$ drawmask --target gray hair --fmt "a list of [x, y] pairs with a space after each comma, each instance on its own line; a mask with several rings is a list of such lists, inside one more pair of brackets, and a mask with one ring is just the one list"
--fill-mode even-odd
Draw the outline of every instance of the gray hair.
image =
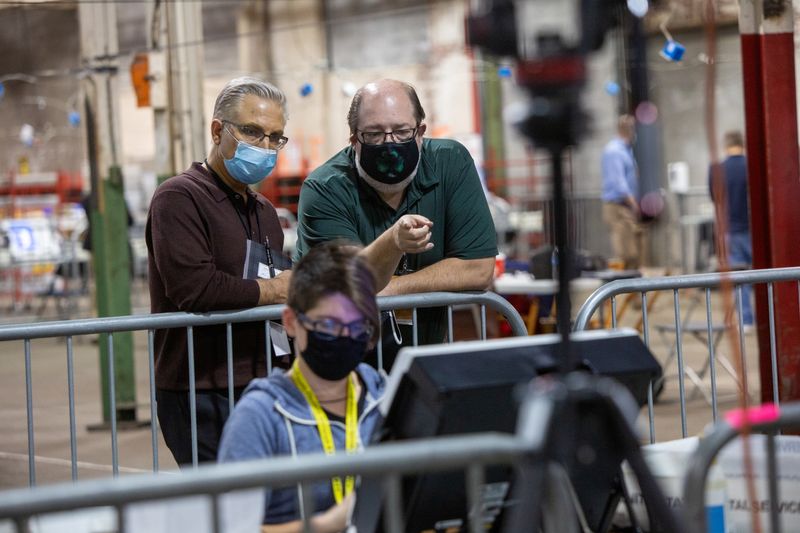
[[216, 99], [212, 118], [223, 120], [233, 120], [233, 114], [240, 104], [241, 100], [247, 95], [254, 95], [274, 102], [280, 105], [285, 120], [288, 119], [287, 103], [285, 94], [274, 85], [254, 77], [243, 76], [230, 80], [220, 92]]

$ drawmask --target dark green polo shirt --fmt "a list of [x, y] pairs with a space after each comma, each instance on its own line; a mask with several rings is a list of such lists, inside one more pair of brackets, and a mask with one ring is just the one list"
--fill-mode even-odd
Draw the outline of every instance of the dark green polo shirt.
[[[295, 261], [303, 256], [309, 248], [321, 242], [340, 238], [367, 245], [390, 227], [404, 214], [420, 214], [433, 221], [431, 241], [435, 248], [420, 254], [408, 254], [408, 268], [419, 270], [444, 258], [476, 259], [496, 256], [497, 250], [496, 233], [474, 162], [465, 147], [451, 139], [424, 139], [418, 173], [407, 189], [406, 196], [397, 210], [386, 204], [374, 190], [358, 177], [355, 167], [353, 147], [347, 147], [311, 173], [303, 183], [298, 208], [299, 223]], [[443, 341], [446, 324], [443, 308], [419, 311], [420, 343], [434, 343]]]

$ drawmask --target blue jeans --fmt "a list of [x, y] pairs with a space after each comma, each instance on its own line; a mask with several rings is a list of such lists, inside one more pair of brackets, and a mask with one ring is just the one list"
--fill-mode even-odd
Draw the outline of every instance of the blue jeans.
[[[739, 266], [746, 266], [751, 269], [752, 261], [752, 246], [750, 232], [733, 232], [727, 234], [728, 260], [732, 267]], [[752, 305], [752, 289], [750, 285], [741, 285], [742, 306], [742, 322], [746, 325], [752, 325], [754, 321]], [[737, 311], [738, 309], [738, 290], [737, 292]]]

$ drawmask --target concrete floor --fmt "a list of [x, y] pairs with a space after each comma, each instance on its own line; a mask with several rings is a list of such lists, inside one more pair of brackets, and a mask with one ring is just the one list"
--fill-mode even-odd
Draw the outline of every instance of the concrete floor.
[[[40, 485], [69, 480], [71, 476], [66, 360], [66, 344], [58, 338], [32, 341], [33, 413], [35, 433], [36, 482]], [[29, 477], [28, 471], [24, 354], [23, 342], [8, 342], [0, 344], [0, 449], [0, 489], [27, 486]], [[111, 476], [111, 440], [109, 431], [89, 431], [88, 427], [101, 422], [98, 348], [91, 338], [76, 338], [74, 342], [78, 475], [79, 479]], [[150, 426], [120, 431], [118, 440], [120, 474], [151, 471], [153, 467]], [[680, 405], [678, 398], [678, 382], [674, 364], [667, 372], [666, 387], [655, 407], [655, 431], [658, 442], [681, 437]], [[143, 333], [135, 334], [135, 356], [137, 399], [137, 420], [147, 422], [150, 418], [146, 338]], [[663, 361], [670, 348], [652, 330], [655, 324], [673, 321], [672, 297], [663, 297], [656, 304], [650, 315], [652, 347], [657, 358]], [[699, 393], [687, 401], [687, 435], [697, 435], [711, 420], [710, 407]], [[736, 383], [726, 372], [718, 370], [718, 389], [721, 412], [736, 406]], [[751, 333], [745, 337], [748, 377], [753, 400], [758, 398], [756, 339]], [[699, 368], [707, 351], [705, 343], [687, 337], [684, 341], [686, 362], [694, 368]], [[473, 337], [471, 315], [456, 313], [456, 338], [461, 341]], [[160, 470], [176, 470], [176, 465], [159, 435], [158, 457]], [[632, 325], [641, 311], [630, 309], [619, 324]], [[640, 418], [643, 441], [648, 437], [646, 409]], [[719, 345], [721, 354], [732, 353], [726, 338]], [[687, 394], [692, 392], [694, 386], [686, 380]], [[717, 304], [714, 300], [715, 316], [722, 316]], [[704, 309], [699, 309], [695, 316], [705, 316]]]

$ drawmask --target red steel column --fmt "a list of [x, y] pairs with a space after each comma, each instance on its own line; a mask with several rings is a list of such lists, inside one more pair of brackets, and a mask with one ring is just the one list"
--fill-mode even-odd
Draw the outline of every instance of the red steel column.
[[[800, 266], [800, 248], [797, 244], [797, 237], [800, 233], [800, 210], [796, 207], [800, 194], [800, 184], [795, 77], [792, 2], [764, 13], [762, 0], [740, 0], [740, 26], [747, 141], [749, 186], [754, 268]], [[797, 287], [793, 284], [775, 285], [775, 323], [778, 366], [779, 398], [783, 401], [800, 400], [800, 304]], [[756, 298], [762, 401], [772, 401], [772, 391], [767, 292], [766, 287], [756, 287]]]

